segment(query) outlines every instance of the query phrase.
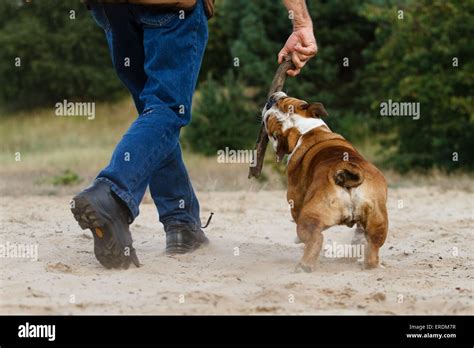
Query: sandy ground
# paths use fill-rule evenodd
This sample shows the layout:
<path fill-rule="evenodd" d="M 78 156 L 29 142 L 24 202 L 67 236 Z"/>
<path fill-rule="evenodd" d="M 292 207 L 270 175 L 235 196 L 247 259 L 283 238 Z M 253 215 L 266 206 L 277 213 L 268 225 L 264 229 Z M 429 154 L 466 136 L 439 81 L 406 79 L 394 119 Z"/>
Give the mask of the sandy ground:
<path fill-rule="evenodd" d="M 455 190 L 444 190 L 433 186 L 418 188 L 398 188 L 389 190 L 390 232 L 381 253 L 384 269 L 364 270 L 360 262 L 342 258 L 321 257 L 318 269 L 312 273 L 295 273 L 295 266 L 302 254 L 302 245 L 294 245 L 295 225 L 291 222 L 283 191 L 239 192 L 204 192 L 200 194 L 204 219 L 210 210 L 215 212 L 214 220 L 206 231 L 211 241 L 210 245 L 189 255 L 166 256 L 164 252 L 165 236 L 152 204 L 141 204 L 141 214 L 132 227 L 135 247 L 143 267 L 121 271 L 103 269 L 93 257 L 90 232 L 79 229 L 68 210 L 69 197 L 27 196 L 1 198 L 1 243 L 38 245 L 38 261 L 14 257 L 1 258 L 0 313 L 75 314 L 131 313 L 136 314 L 265 314 L 272 313 L 347 314 L 473 314 L 473 261 L 474 251 L 473 216 L 474 194 Z M 325 244 L 350 242 L 354 230 L 341 226 L 325 231 Z M 399 208 L 399 200 L 403 200 L 403 208 Z"/>

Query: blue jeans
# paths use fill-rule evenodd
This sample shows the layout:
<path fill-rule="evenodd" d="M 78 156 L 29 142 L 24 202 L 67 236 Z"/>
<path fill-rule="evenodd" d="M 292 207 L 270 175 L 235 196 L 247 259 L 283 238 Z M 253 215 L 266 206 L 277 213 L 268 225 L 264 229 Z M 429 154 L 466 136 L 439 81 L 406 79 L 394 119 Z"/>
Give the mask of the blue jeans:
<path fill-rule="evenodd" d="M 129 208 L 132 222 L 139 213 L 139 206 L 148 185 L 158 211 L 160 221 L 165 225 L 176 223 L 186 223 L 200 226 L 199 202 L 195 194 L 183 161 L 179 140 L 180 128 L 190 123 L 192 98 L 208 36 L 207 21 L 202 2 L 199 1 L 194 9 L 186 12 L 159 10 L 153 7 L 133 4 L 96 4 L 91 6 L 93 17 L 105 32 L 113 64 L 118 76 L 131 93 L 139 115 L 117 145 L 108 166 L 99 173 L 97 180 L 104 180 L 110 184 L 112 190 Z"/>

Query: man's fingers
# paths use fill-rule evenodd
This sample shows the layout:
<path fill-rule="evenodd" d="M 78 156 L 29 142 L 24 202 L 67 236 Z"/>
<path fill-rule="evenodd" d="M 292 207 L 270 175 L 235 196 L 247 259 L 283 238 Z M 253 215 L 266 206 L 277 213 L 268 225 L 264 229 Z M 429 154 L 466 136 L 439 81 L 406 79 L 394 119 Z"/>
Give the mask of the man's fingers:
<path fill-rule="evenodd" d="M 291 70 L 287 70 L 287 75 L 293 77 L 299 74 L 301 70 L 302 69 L 289 69 Z"/>
<path fill-rule="evenodd" d="M 285 56 L 287 56 L 289 54 L 286 48 L 285 47 L 279 52 L 278 57 L 278 62 L 280 65 L 283 61 Z"/>
<path fill-rule="evenodd" d="M 313 56 L 306 55 L 296 51 L 292 54 L 296 54 L 299 58 L 301 60 L 299 61 L 306 62 L 312 58 Z"/>
<path fill-rule="evenodd" d="M 297 55 L 297 56 L 301 62 L 305 64 L 309 61 L 311 57 L 310 56 L 306 56 L 298 53 L 296 52 L 294 52 L 293 55 Z"/>
<path fill-rule="evenodd" d="M 315 44 L 310 46 L 304 47 L 298 44 L 295 47 L 295 51 L 296 51 L 301 54 L 309 57 L 310 58 L 314 56 L 317 52 L 317 47 Z"/>
<path fill-rule="evenodd" d="M 315 41 L 309 41 L 309 45 L 303 47 L 301 41 L 289 46 L 288 41 L 286 44 L 280 51 L 278 54 L 278 63 L 281 64 L 284 60 L 286 56 L 292 53 L 292 60 L 296 68 L 297 69 L 290 70 L 288 73 L 289 76 L 294 76 L 298 75 L 308 60 L 312 58 L 317 52 L 317 46 Z"/>
<path fill-rule="evenodd" d="M 292 56 L 292 60 L 297 69 L 300 70 L 305 64 L 305 62 L 301 60 L 297 54 L 293 54 Z"/>

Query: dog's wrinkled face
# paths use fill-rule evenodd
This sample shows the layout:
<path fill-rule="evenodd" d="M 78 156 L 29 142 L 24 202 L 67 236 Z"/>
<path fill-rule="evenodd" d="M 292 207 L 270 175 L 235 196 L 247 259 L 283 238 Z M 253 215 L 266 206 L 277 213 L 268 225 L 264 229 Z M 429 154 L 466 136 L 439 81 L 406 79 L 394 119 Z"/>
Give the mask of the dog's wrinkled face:
<path fill-rule="evenodd" d="M 308 103 L 305 101 L 287 96 L 284 92 L 275 92 L 268 100 L 262 112 L 262 117 L 269 140 L 273 142 L 273 147 L 277 155 L 277 161 L 281 160 L 285 154 L 291 153 L 294 149 L 301 135 L 317 127 L 326 126 L 320 117 L 329 116 L 321 103 Z"/>

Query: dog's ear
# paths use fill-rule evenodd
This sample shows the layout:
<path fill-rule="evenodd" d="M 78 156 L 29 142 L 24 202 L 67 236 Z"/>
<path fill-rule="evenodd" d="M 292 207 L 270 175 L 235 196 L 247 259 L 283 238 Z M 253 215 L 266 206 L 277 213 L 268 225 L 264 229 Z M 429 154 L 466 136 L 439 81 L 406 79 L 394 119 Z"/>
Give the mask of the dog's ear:
<path fill-rule="evenodd" d="M 281 162 L 284 157 L 288 152 L 288 147 L 286 142 L 280 141 L 278 143 L 276 154 L 276 160 L 277 162 Z"/>
<path fill-rule="evenodd" d="M 317 102 L 315 103 L 309 103 L 302 106 L 303 109 L 306 110 L 308 116 L 315 118 L 327 117 L 328 115 L 327 111 L 322 103 Z"/>

